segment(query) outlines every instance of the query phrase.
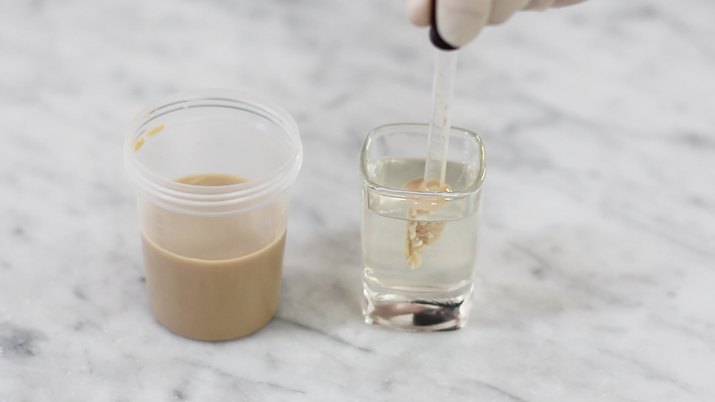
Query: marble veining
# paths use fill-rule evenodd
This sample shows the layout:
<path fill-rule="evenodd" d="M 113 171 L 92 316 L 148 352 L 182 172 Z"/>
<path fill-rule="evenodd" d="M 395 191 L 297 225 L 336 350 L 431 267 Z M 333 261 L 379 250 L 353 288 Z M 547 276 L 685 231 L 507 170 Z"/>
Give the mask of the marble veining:
<path fill-rule="evenodd" d="M 481 133 L 490 163 L 484 190 L 478 262 L 479 281 L 470 326 L 457 332 L 430 334 L 396 333 L 362 324 L 360 313 L 360 213 L 359 148 L 366 131 L 385 122 L 428 121 L 433 59 L 425 32 L 407 24 L 401 0 L 364 2 L 211 0 L 207 1 L 46 1 L 0 2 L 0 378 L 0 401 L 360 401 L 441 400 L 533 402 L 574 401 L 715 401 L 715 119 L 715 3 L 709 0 L 671 1 L 664 0 L 592 1 L 576 7 L 543 13 L 522 13 L 500 29 L 489 28 L 460 54 L 453 122 Z M 228 86 L 270 97 L 290 111 L 300 126 L 306 160 L 293 192 L 281 306 L 275 319 L 258 334 L 232 343 L 193 342 L 172 335 L 154 322 L 148 311 L 133 193 L 122 167 L 121 144 L 131 119 L 144 105 L 181 90 Z"/>

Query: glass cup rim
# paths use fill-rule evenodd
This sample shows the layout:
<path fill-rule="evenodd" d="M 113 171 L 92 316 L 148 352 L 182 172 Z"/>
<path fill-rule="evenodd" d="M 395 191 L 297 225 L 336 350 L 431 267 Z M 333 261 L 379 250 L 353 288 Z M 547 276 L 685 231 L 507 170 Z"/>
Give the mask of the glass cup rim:
<path fill-rule="evenodd" d="M 370 177 L 367 171 L 367 152 L 371 142 L 378 135 L 385 130 L 394 128 L 403 127 L 419 128 L 424 130 L 428 129 L 429 125 L 425 123 L 390 123 L 376 127 L 369 131 L 362 145 L 360 156 L 360 169 L 363 183 L 371 189 L 399 198 L 411 198 L 428 194 L 433 197 L 452 199 L 467 197 L 477 192 L 481 189 L 486 173 L 486 161 L 485 148 L 482 140 L 477 134 L 470 130 L 459 127 L 451 126 L 450 132 L 459 132 L 466 135 L 473 140 L 477 144 L 479 151 L 479 158 L 480 164 L 479 171 L 476 178 L 472 184 L 464 190 L 447 192 L 426 192 L 414 191 L 391 187 L 384 186 L 374 182 Z"/>

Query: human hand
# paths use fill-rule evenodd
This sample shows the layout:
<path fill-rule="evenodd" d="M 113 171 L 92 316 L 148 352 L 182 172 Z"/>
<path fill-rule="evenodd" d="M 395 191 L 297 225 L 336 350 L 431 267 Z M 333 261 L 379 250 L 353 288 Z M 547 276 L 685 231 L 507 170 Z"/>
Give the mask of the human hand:
<path fill-rule="evenodd" d="M 561 7 L 580 3 L 586 0 L 408 0 L 408 12 L 409 18 L 415 25 L 422 26 L 430 25 L 432 9 L 432 1 L 437 1 L 436 10 L 436 24 L 440 35 L 446 42 L 455 47 L 461 47 L 476 37 L 483 27 L 488 24 L 493 25 L 504 23 L 518 10 L 534 10 L 541 11 L 553 7 Z"/>

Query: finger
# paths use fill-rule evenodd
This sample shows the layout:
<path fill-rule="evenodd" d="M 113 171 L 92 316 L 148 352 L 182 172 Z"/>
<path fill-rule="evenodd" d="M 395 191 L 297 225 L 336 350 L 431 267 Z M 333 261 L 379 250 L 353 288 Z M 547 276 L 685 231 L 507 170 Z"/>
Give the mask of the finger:
<path fill-rule="evenodd" d="M 436 10 L 436 19 L 438 31 L 441 37 L 452 46 L 461 47 L 476 37 L 488 20 L 491 6 L 491 0 L 438 0 Z"/>
<path fill-rule="evenodd" d="M 555 0 L 531 0 L 530 3 L 523 9 L 528 10 L 543 11 L 551 6 L 554 1 Z"/>
<path fill-rule="evenodd" d="M 408 16 L 410 21 L 414 24 L 418 26 L 427 26 L 430 24 L 431 12 L 431 0 L 408 0 L 407 4 Z"/>
<path fill-rule="evenodd" d="M 587 0 L 556 0 L 552 6 L 553 7 L 563 7 L 578 4 L 583 2 Z"/>
<path fill-rule="evenodd" d="M 515 12 L 524 8 L 528 4 L 530 0 L 493 0 L 491 8 L 491 11 L 488 22 L 490 24 L 501 24 L 507 21 Z"/>

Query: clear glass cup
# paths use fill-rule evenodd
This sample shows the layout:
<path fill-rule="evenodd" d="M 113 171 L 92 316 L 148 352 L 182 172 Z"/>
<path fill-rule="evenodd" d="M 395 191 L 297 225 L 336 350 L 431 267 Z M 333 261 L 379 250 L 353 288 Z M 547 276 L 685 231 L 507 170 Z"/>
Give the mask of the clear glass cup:
<path fill-rule="evenodd" d="M 465 325 L 470 310 L 475 268 L 477 227 L 481 190 L 486 168 L 483 142 L 474 132 L 459 128 L 451 128 L 446 178 L 447 188 L 428 189 L 417 185 L 423 177 L 427 146 L 428 126 L 424 124 L 391 124 L 376 128 L 367 135 L 361 152 L 361 169 L 363 184 L 362 248 L 363 264 L 363 313 L 366 322 L 387 327 L 415 331 L 429 331 L 457 329 Z"/>
<path fill-rule="evenodd" d="M 275 105 L 239 92 L 227 90 L 208 90 L 201 92 L 175 96 L 148 109 L 138 117 L 128 135 L 124 147 L 125 167 L 136 189 L 147 284 L 151 308 L 157 321 L 173 332 L 189 338 L 214 341 L 231 339 L 247 335 L 263 327 L 272 317 L 278 306 L 289 196 L 288 191 L 297 176 L 302 160 L 302 148 L 296 123 L 287 112 Z"/>

